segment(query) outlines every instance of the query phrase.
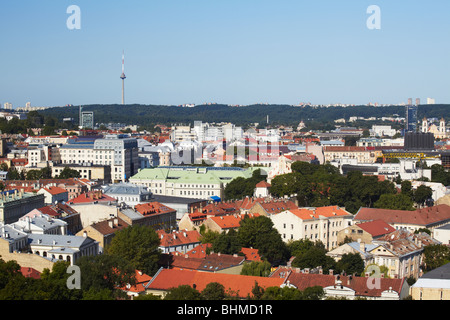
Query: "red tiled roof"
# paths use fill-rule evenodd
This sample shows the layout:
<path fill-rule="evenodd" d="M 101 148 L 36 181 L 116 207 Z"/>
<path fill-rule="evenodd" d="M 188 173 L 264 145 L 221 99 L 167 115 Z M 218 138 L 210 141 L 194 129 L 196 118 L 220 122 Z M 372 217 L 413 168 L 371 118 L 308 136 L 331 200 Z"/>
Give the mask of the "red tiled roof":
<path fill-rule="evenodd" d="M 327 206 L 325 207 L 318 207 L 313 209 L 305 208 L 300 208 L 292 210 L 287 210 L 299 218 L 303 220 L 309 220 L 314 218 L 317 219 L 321 216 L 327 217 L 340 216 L 345 216 L 352 215 L 343 209 L 337 206 Z"/>
<path fill-rule="evenodd" d="M 28 278 L 40 279 L 40 272 L 33 268 L 29 267 L 22 267 L 21 266 L 20 271 L 23 275 L 24 276 Z"/>
<path fill-rule="evenodd" d="M 150 203 L 139 204 L 135 206 L 135 210 L 144 215 L 159 214 L 164 213 L 175 212 L 177 211 L 173 209 L 158 202 L 148 202 Z"/>
<path fill-rule="evenodd" d="M 243 217 L 247 216 L 251 218 L 259 216 L 259 214 L 244 214 L 240 215 L 225 215 L 214 217 L 209 218 L 214 222 L 222 229 L 227 229 L 236 228 L 240 227 L 240 222 L 245 218 Z"/>
<path fill-rule="evenodd" d="M 41 208 L 35 209 L 37 210 L 43 214 L 46 214 L 50 216 L 57 217 L 61 216 L 64 212 L 68 215 L 75 214 L 78 212 L 66 204 L 63 204 L 59 202 L 60 203 L 49 205 Z"/>
<path fill-rule="evenodd" d="M 67 190 L 63 189 L 64 188 L 54 187 L 43 187 L 45 188 L 41 188 L 53 195 L 61 194 L 63 193 L 67 193 Z"/>
<path fill-rule="evenodd" d="M 449 220 L 450 218 L 450 206 L 443 204 L 435 206 L 412 211 L 383 209 L 369 208 L 361 208 L 355 216 L 354 220 L 365 221 L 378 220 L 382 220 L 389 224 L 399 223 L 402 224 L 409 224 L 425 226 L 442 221 Z"/>
<path fill-rule="evenodd" d="M 161 246 L 164 247 L 177 246 L 195 243 L 200 243 L 201 236 L 199 232 L 195 230 L 191 231 L 180 231 L 169 233 L 167 233 L 163 230 L 158 230 L 157 232 L 160 239 Z"/>
<path fill-rule="evenodd" d="M 295 205 L 295 203 L 289 200 L 276 199 L 268 200 L 268 199 L 264 201 L 259 201 L 257 202 L 259 203 L 255 205 L 259 205 L 269 214 L 274 214 L 282 212 L 286 210 L 290 210 L 299 208 Z"/>
<path fill-rule="evenodd" d="M 214 273 L 197 271 L 170 269 L 162 269 L 146 286 L 147 289 L 167 291 L 168 290 L 183 285 L 195 286 L 198 291 L 203 291 L 208 283 L 217 282 L 221 284 L 225 287 L 225 291 L 229 293 L 233 293 L 242 298 L 246 298 L 252 295 L 251 291 L 257 282 L 260 287 L 266 288 L 275 286 L 280 287 L 283 283 L 285 279 L 264 277 L 238 275 L 219 273 Z"/>
<path fill-rule="evenodd" d="M 189 256 L 189 254 L 163 254 L 160 260 L 160 264 L 164 266 L 169 266 L 170 268 L 185 269 L 195 270 L 209 272 L 215 272 L 240 265 L 245 261 L 245 256 L 232 255 L 216 253 L 212 253 L 201 258 L 193 257 Z"/>
<path fill-rule="evenodd" d="M 369 151 L 366 147 L 352 146 L 328 146 L 324 147 L 324 149 L 325 152 L 362 152 Z"/>
<path fill-rule="evenodd" d="M 262 181 L 256 184 L 256 188 L 270 188 L 271 186 L 270 184 L 265 181 Z"/>
<path fill-rule="evenodd" d="M 236 204 L 232 203 L 221 202 L 219 203 L 213 203 L 206 205 L 208 206 L 203 207 L 202 212 L 210 216 L 220 215 L 231 214 L 238 212 L 238 208 L 237 208 Z"/>
<path fill-rule="evenodd" d="M 212 245 L 211 243 L 208 243 L 204 244 L 200 244 L 195 247 L 191 250 L 186 253 L 189 257 L 196 258 L 203 258 L 207 256 L 206 251 L 207 249 L 212 247 Z"/>
<path fill-rule="evenodd" d="M 241 252 L 245 255 L 246 260 L 251 261 L 262 261 L 261 257 L 259 256 L 258 249 L 248 248 L 241 248 Z"/>
<path fill-rule="evenodd" d="M 145 288 L 144 285 L 149 282 L 152 278 L 152 277 L 138 270 L 135 271 L 135 276 L 136 284 L 131 286 L 130 285 L 120 288 L 124 291 L 130 292 L 137 293 L 145 292 Z"/>
<path fill-rule="evenodd" d="M 325 288 L 334 286 L 336 283 L 337 275 L 323 274 L 317 274 L 296 272 L 290 268 L 280 268 L 270 276 L 273 278 L 278 278 L 285 279 L 301 291 L 302 291 L 309 287 L 318 286 Z M 341 282 L 342 286 L 349 288 L 355 291 L 355 296 L 376 297 L 380 297 L 382 292 L 390 289 L 391 288 L 400 295 L 401 290 L 404 284 L 404 278 L 398 279 L 380 278 L 380 287 L 378 288 L 370 289 L 367 284 L 368 277 L 353 277 L 340 275 L 339 279 Z"/>
<path fill-rule="evenodd" d="M 384 221 L 382 220 L 375 220 L 373 221 L 356 224 L 359 227 L 373 236 L 371 237 L 376 237 L 390 233 L 395 231 L 396 229 L 391 226 Z"/>
<path fill-rule="evenodd" d="M 126 228 L 130 225 L 123 220 L 119 218 L 113 218 L 106 220 L 102 221 L 91 224 L 91 227 L 99 232 L 100 234 L 105 235 L 109 235 Z"/>
<path fill-rule="evenodd" d="M 91 192 L 84 193 L 73 199 L 68 202 L 71 203 L 76 204 L 87 203 L 92 203 L 96 201 L 101 202 L 116 202 L 116 199 L 104 194 L 100 191 L 89 191 Z"/>

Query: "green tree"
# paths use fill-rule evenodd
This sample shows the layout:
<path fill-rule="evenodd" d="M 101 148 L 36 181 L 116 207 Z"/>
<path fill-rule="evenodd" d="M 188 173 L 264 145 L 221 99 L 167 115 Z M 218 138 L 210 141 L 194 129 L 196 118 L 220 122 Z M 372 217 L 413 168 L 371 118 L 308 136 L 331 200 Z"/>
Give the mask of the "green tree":
<path fill-rule="evenodd" d="M 19 173 L 15 167 L 10 167 L 8 170 L 7 176 L 7 180 L 21 180 L 22 176 L 21 173 Z"/>
<path fill-rule="evenodd" d="M 16 276 L 22 276 L 22 274 L 20 270 L 21 268 L 19 264 L 15 261 L 14 260 L 10 260 L 5 262 L 4 260 L 0 258 L 0 289 L 2 289 L 7 285 L 11 278 L 15 277 Z"/>
<path fill-rule="evenodd" d="M 254 276 L 267 277 L 270 275 L 271 271 L 271 265 L 269 262 L 265 261 L 252 261 L 252 262 L 244 264 L 240 274 L 243 275 Z"/>
<path fill-rule="evenodd" d="M 424 206 L 425 202 L 430 199 L 431 199 L 433 192 L 431 188 L 427 186 L 423 185 L 420 185 L 414 192 L 414 193 L 413 197 L 415 202 L 420 206 Z"/>
<path fill-rule="evenodd" d="M 180 286 L 173 288 L 169 289 L 167 293 L 164 298 L 164 300 L 201 300 L 202 296 L 200 292 L 196 289 L 188 285 L 180 285 Z"/>
<path fill-rule="evenodd" d="M 309 269 L 315 268 L 321 266 L 324 271 L 327 272 L 331 269 L 336 270 L 336 263 L 334 259 L 326 255 L 326 250 L 315 246 L 308 250 L 308 251 L 301 255 L 296 257 L 292 262 L 292 267 L 297 267 L 302 269 L 307 268 L 311 268 Z"/>
<path fill-rule="evenodd" d="M 208 243 L 213 244 L 216 239 L 220 237 L 220 233 L 216 231 L 208 230 L 209 231 L 200 230 L 201 238 L 200 240 L 202 244 L 206 244 Z M 204 226 L 203 224 L 202 227 Z"/>
<path fill-rule="evenodd" d="M 450 247 L 440 244 L 436 244 L 434 245 L 429 245 L 424 248 L 423 255 L 424 253 L 423 267 L 426 272 L 437 268 L 446 264 L 450 262 Z"/>
<path fill-rule="evenodd" d="M 104 254 L 93 256 L 83 256 L 76 261 L 80 269 L 81 279 L 81 288 L 83 295 L 88 294 L 94 294 L 97 292 L 101 292 L 100 296 L 105 297 L 105 292 L 109 292 L 108 299 L 111 298 L 120 297 L 124 295 L 123 291 L 119 289 L 126 286 L 128 284 L 132 285 L 136 284 L 135 273 L 136 268 L 126 260 L 122 259 L 121 257 L 104 253 Z"/>
<path fill-rule="evenodd" d="M 295 288 L 286 286 L 281 288 L 279 287 L 268 287 L 265 291 L 261 298 L 261 300 L 302 300 L 303 298 L 302 292 Z"/>
<path fill-rule="evenodd" d="M 81 176 L 81 175 L 77 170 L 71 169 L 67 166 L 61 171 L 61 172 L 58 177 L 58 179 L 63 179 L 80 178 Z"/>
<path fill-rule="evenodd" d="M 325 295 L 325 291 L 324 293 L 323 287 L 319 286 L 311 286 L 313 287 L 309 287 L 302 291 L 303 299 L 304 300 L 322 300 Z"/>
<path fill-rule="evenodd" d="M 202 299 L 207 300 L 224 300 L 226 297 L 225 287 L 221 284 L 216 282 L 211 282 L 213 283 L 208 283 L 201 293 Z"/>
<path fill-rule="evenodd" d="M 215 252 L 219 252 L 225 254 L 237 254 L 241 251 L 242 247 L 238 234 L 234 229 L 230 229 L 228 232 L 224 232 L 217 237 L 214 241 L 212 247 L 213 251 Z"/>
<path fill-rule="evenodd" d="M 450 186 L 450 173 L 447 169 L 447 172 L 443 166 L 438 164 L 435 164 L 431 166 L 431 177 L 432 175 L 431 181 L 441 183 L 445 186 Z"/>
<path fill-rule="evenodd" d="M 313 242 L 309 239 L 305 238 L 307 239 L 301 239 L 288 242 L 287 246 L 290 252 L 290 255 L 295 257 L 303 255 L 305 253 L 314 246 L 314 242 Z"/>
<path fill-rule="evenodd" d="M 133 300 L 162 300 L 161 296 L 152 294 L 153 293 L 149 293 L 147 294 L 140 295 L 138 296 L 133 298 Z"/>
<path fill-rule="evenodd" d="M 251 291 L 252 295 L 251 299 L 256 300 L 261 300 L 265 292 L 264 288 L 260 286 L 257 282 L 256 280 L 254 286 Z"/>
<path fill-rule="evenodd" d="M 26 174 L 26 180 L 40 180 L 42 177 L 42 171 L 40 170 L 28 170 Z"/>
<path fill-rule="evenodd" d="M 238 237 L 243 248 L 244 247 L 252 247 L 258 249 L 260 256 L 272 263 L 277 262 L 286 261 L 289 257 L 289 253 L 286 245 L 281 238 L 281 236 L 275 228 L 274 229 L 273 223 L 270 218 L 264 216 L 260 216 L 252 218 L 246 216 L 241 220 L 238 232 Z"/>
<path fill-rule="evenodd" d="M 412 182 L 408 180 L 405 180 L 401 182 L 401 194 L 403 194 L 407 196 L 411 199 L 412 199 L 413 195 Z"/>
<path fill-rule="evenodd" d="M 146 226 L 138 225 L 134 225 L 121 230 L 116 233 L 110 244 L 106 249 L 108 254 L 115 255 L 131 263 L 136 269 L 148 274 L 154 274 L 158 269 L 158 263 L 160 256 L 159 246 L 160 244 L 160 240 L 153 228 Z"/>
<path fill-rule="evenodd" d="M 7 172 L 8 170 L 8 166 L 7 164 L 3 162 L 4 163 L 0 163 L 0 171 L 2 171 Z"/>
<path fill-rule="evenodd" d="M 360 255 L 357 253 L 347 253 L 342 256 L 342 257 L 336 264 L 336 265 L 338 272 L 344 272 L 347 274 L 361 274 L 364 270 L 365 267 L 364 262 Z"/>
<path fill-rule="evenodd" d="M 67 269 L 70 264 L 64 261 L 58 261 L 53 264 L 51 272 L 48 268 L 41 273 L 41 277 L 37 284 L 39 284 L 39 288 L 41 293 L 40 298 L 42 300 L 77 300 L 81 299 L 82 295 L 82 291 L 78 289 L 69 289 L 67 286 L 67 279 L 71 276 L 67 273 Z"/>
<path fill-rule="evenodd" d="M 374 208 L 379 208 L 395 210 L 407 210 L 411 211 L 415 210 L 413 200 L 406 194 L 401 193 L 399 194 L 382 194 L 379 199 L 374 203 Z"/>

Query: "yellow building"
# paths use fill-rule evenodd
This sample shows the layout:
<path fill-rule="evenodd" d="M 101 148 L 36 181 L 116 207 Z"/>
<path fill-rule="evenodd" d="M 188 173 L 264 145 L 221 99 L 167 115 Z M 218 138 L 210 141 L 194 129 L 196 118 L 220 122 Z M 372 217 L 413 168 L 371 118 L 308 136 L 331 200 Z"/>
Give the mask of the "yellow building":
<path fill-rule="evenodd" d="M 410 291 L 413 300 L 450 300 L 450 263 L 435 269 L 426 273 L 416 281 L 416 283 L 411 286 Z"/>

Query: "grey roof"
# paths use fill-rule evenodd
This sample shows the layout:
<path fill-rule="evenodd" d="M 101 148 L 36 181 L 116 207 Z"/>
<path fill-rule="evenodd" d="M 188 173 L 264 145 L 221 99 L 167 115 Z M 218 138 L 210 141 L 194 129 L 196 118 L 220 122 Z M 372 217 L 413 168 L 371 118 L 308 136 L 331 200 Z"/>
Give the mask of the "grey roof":
<path fill-rule="evenodd" d="M 369 256 L 370 255 L 369 252 L 370 251 L 379 245 L 369 244 L 364 244 L 365 248 L 365 252 L 361 251 L 360 248 L 360 243 L 356 242 L 347 243 L 347 245 L 348 245 L 357 251 L 365 256 Z"/>
<path fill-rule="evenodd" d="M 42 229 L 45 230 L 59 226 L 59 227 L 67 225 L 67 222 L 66 222 L 62 220 L 53 218 L 47 215 L 44 215 L 38 216 L 37 215 L 32 217 L 27 217 L 20 219 L 12 225 L 18 229 L 21 229 L 23 226 L 27 231 L 28 229 L 28 223 L 27 219 L 29 219 L 32 225 Z"/>
<path fill-rule="evenodd" d="M 73 144 L 65 144 L 60 147 L 60 148 L 65 149 L 92 149 L 94 148 L 94 144 L 92 143 L 75 143 Z"/>
<path fill-rule="evenodd" d="M 121 213 L 125 215 L 132 220 L 137 220 L 142 219 L 142 215 L 139 213 L 133 210 L 134 209 L 126 208 L 128 209 L 123 209 L 122 208 Z"/>
<path fill-rule="evenodd" d="M 119 184 L 114 184 L 106 186 L 102 191 L 106 194 L 116 194 L 135 195 L 146 194 L 151 193 L 148 189 L 147 187 L 142 186 L 130 183 L 117 183 Z"/>
<path fill-rule="evenodd" d="M 444 265 L 428 272 L 424 274 L 421 278 L 426 279 L 445 279 L 450 280 L 450 263 L 448 263 Z"/>
<path fill-rule="evenodd" d="M 153 194 L 151 200 L 151 201 L 155 201 L 164 204 L 174 203 L 179 204 L 189 204 L 201 202 L 206 201 L 205 199 L 198 199 L 181 197 L 173 196 L 169 196 L 157 195 Z"/>
<path fill-rule="evenodd" d="M 27 237 L 27 234 L 16 229 L 9 225 L 6 225 L 0 224 L 0 238 L 1 238 L 10 242 L 21 238 Z"/>
<path fill-rule="evenodd" d="M 446 230 L 450 230 L 450 224 L 448 224 L 441 226 L 434 229 Z"/>
<path fill-rule="evenodd" d="M 29 234 L 28 237 L 30 245 L 38 245 L 59 247 L 63 247 L 80 248 L 85 245 L 94 242 L 94 240 L 88 237 L 75 236 L 63 235 L 39 234 Z M 41 240 L 41 243 L 38 241 Z"/>

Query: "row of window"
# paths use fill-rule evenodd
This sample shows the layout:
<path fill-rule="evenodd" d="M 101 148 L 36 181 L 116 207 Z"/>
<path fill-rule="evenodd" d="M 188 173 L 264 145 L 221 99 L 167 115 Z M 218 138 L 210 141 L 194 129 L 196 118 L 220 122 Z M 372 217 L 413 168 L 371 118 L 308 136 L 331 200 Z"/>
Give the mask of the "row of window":
<path fill-rule="evenodd" d="M 337 227 L 342 225 L 342 221 L 332 221 L 331 223 L 331 227 Z M 318 229 L 318 223 L 314 224 L 310 224 L 310 228 L 311 230 L 316 229 Z M 309 230 L 308 229 L 308 225 L 306 223 L 305 225 L 305 231 Z M 283 226 L 284 229 L 286 229 L 288 224 L 284 223 Z M 292 231 L 294 228 L 294 224 L 291 224 L 290 227 Z M 325 222 L 323 228 L 326 229 L 327 225 Z"/>

